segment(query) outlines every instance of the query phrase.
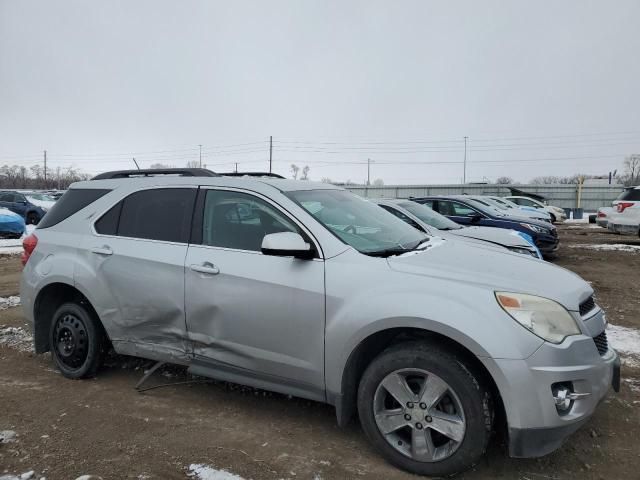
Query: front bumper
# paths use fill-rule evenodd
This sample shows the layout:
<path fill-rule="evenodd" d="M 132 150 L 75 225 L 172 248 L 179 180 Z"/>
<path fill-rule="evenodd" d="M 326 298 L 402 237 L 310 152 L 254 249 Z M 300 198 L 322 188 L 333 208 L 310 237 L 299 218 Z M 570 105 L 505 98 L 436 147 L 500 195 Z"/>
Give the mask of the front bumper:
<path fill-rule="evenodd" d="M 557 235 L 550 234 L 548 235 L 540 234 L 535 237 L 535 244 L 536 246 L 542 254 L 547 254 L 555 252 L 559 247 L 559 239 Z"/>
<path fill-rule="evenodd" d="M 620 363 L 617 353 L 610 347 L 601 356 L 592 337 L 604 330 L 603 314 L 599 312 L 584 323 L 590 333 L 569 337 L 559 345 L 545 343 L 529 358 L 522 360 L 494 359 L 485 363 L 496 382 L 501 395 L 507 419 L 509 435 L 509 454 L 514 457 L 537 457 L 545 455 L 555 450 L 590 418 L 611 387 L 619 388 L 620 378 Z M 561 414 L 557 411 L 552 389 L 553 384 L 570 384 L 573 392 L 587 395 L 573 401 L 569 410 Z"/>

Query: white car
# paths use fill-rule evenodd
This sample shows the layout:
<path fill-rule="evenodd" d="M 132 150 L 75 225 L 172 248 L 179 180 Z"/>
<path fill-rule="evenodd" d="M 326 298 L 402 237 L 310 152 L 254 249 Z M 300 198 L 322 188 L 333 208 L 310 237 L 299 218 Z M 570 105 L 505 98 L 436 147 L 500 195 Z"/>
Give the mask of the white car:
<path fill-rule="evenodd" d="M 565 211 L 561 207 L 547 205 L 537 200 L 535 200 L 529 197 L 521 196 L 510 196 L 504 198 L 513 202 L 520 206 L 525 206 L 543 210 L 550 214 L 552 223 L 560 222 L 564 222 L 567 218 Z"/>
<path fill-rule="evenodd" d="M 602 207 L 598 209 L 596 217 L 596 224 L 601 227 L 606 228 L 608 227 L 609 220 L 613 213 L 615 213 L 615 209 L 612 207 Z"/>
<path fill-rule="evenodd" d="M 640 186 L 631 186 L 633 187 L 628 187 L 612 202 L 612 206 L 615 208 L 618 213 L 623 213 L 627 208 L 639 206 L 637 205 L 640 204 Z"/>
<path fill-rule="evenodd" d="M 536 219 L 544 221 L 551 222 L 551 217 L 549 213 L 545 211 L 531 207 L 521 206 L 503 198 L 494 196 L 482 196 L 481 198 L 503 210 L 507 211 L 509 215 L 515 216 L 519 216 Z"/>
<path fill-rule="evenodd" d="M 609 217 L 607 228 L 613 232 L 625 235 L 632 235 L 636 236 L 640 235 L 640 202 L 637 202 L 630 207 L 626 207 L 622 212 L 613 212 Z"/>

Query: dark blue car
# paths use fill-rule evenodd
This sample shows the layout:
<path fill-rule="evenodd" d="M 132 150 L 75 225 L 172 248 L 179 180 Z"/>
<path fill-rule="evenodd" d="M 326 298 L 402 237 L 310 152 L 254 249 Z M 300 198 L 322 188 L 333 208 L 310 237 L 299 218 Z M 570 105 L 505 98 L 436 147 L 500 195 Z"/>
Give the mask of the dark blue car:
<path fill-rule="evenodd" d="M 412 201 L 426 205 L 457 223 L 464 225 L 474 225 L 510 229 L 528 234 L 533 240 L 537 247 L 544 256 L 549 256 L 558 249 L 559 240 L 556 227 L 547 222 L 526 218 L 507 215 L 475 200 L 461 196 L 431 196 L 433 197 L 411 198 Z"/>
<path fill-rule="evenodd" d="M 33 203 L 24 193 L 13 191 L 0 191 L 0 208 L 4 208 L 12 211 L 22 216 L 27 224 L 37 224 L 46 213 L 47 209 Z"/>

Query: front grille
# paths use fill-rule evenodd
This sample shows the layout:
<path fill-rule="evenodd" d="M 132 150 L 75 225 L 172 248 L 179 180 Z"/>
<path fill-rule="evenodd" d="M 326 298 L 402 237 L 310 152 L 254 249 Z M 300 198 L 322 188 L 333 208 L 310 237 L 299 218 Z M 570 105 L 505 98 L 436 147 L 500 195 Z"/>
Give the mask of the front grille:
<path fill-rule="evenodd" d="M 593 310 L 596 306 L 593 296 L 591 296 L 588 298 L 579 305 L 579 312 L 581 316 L 584 316 Z"/>
<path fill-rule="evenodd" d="M 593 337 L 593 340 L 600 355 L 602 356 L 606 354 L 608 350 L 608 342 L 607 338 L 606 331 L 603 331 L 603 332 L 595 337 Z"/>

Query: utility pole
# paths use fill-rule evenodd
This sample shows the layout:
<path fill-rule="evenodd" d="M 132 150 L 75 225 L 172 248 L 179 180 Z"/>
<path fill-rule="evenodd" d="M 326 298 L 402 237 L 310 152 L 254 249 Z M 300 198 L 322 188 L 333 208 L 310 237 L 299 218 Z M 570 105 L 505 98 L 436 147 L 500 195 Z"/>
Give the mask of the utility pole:
<path fill-rule="evenodd" d="M 139 165 L 138 165 L 136 160 L 134 156 L 132 159 L 138 170 L 140 170 L 140 169 Z"/>
<path fill-rule="evenodd" d="M 464 136 L 464 156 L 463 175 L 463 184 L 466 184 L 466 174 L 467 154 L 467 144 L 468 136 Z"/>
<path fill-rule="evenodd" d="M 370 184 L 370 166 L 371 160 L 369 159 L 367 159 L 367 186 L 371 185 Z"/>
<path fill-rule="evenodd" d="M 272 142 L 273 138 L 274 137 L 270 136 L 269 156 L 269 173 L 272 173 L 272 156 L 273 146 Z"/>
<path fill-rule="evenodd" d="M 238 171 L 238 164 L 239 163 L 235 162 L 235 173 L 239 172 Z"/>
<path fill-rule="evenodd" d="M 48 151 L 44 150 L 44 176 L 45 188 L 47 188 L 47 152 Z"/>
<path fill-rule="evenodd" d="M 202 168 L 202 146 L 200 143 L 199 148 L 199 167 Z"/>

